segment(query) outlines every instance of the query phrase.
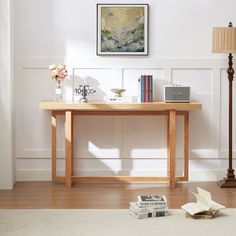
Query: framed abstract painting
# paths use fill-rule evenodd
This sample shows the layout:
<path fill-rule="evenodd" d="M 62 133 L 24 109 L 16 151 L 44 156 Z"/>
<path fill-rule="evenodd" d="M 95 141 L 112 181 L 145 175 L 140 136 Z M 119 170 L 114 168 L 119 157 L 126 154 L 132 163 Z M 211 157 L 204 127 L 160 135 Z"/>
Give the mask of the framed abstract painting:
<path fill-rule="evenodd" d="M 102 55 L 148 55 L 148 24 L 149 4 L 97 4 L 97 55 L 101 56 Z"/>

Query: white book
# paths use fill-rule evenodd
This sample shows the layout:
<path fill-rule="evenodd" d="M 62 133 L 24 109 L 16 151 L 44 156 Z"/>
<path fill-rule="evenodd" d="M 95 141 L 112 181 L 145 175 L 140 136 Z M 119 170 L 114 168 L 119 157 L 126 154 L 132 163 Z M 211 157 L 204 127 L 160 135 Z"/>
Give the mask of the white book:
<path fill-rule="evenodd" d="M 163 195 L 164 196 L 154 195 L 140 195 L 138 196 L 137 197 L 137 204 L 139 207 L 146 206 L 155 206 L 162 205 L 167 206 L 167 200 L 165 196 Z"/>
<path fill-rule="evenodd" d="M 139 213 L 155 212 L 159 212 L 168 211 L 168 207 L 166 206 L 161 206 L 145 207 L 138 207 L 136 203 L 135 202 L 131 202 L 130 204 L 130 208 L 129 209 L 134 212 Z"/>
<path fill-rule="evenodd" d="M 192 216 L 199 213 L 209 211 L 216 212 L 222 209 L 226 209 L 224 208 L 226 207 L 212 200 L 211 193 L 205 190 L 198 187 L 197 188 L 197 193 L 192 193 L 195 195 L 197 202 L 192 203 L 188 203 L 180 207 L 187 212 Z"/>
<path fill-rule="evenodd" d="M 129 214 L 137 218 L 137 219 L 141 219 L 155 217 L 159 217 L 166 216 L 168 215 L 168 211 L 156 212 L 157 211 L 150 212 L 140 213 L 134 212 L 131 210 L 129 210 Z"/>

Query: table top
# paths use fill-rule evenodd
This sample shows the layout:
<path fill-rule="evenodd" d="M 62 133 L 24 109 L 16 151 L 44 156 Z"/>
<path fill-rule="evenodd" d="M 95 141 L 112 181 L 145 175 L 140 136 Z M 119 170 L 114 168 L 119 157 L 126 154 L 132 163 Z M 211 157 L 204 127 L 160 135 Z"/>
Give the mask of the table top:
<path fill-rule="evenodd" d="M 47 101 L 43 101 L 39 103 L 39 108 L 44 110 L 61 111 L 69 110 L 90 111 L 164 111 L 173 110 L 180 111 L 195 110 L 199 110 L 203 107 L 201 103 L 194 102 L 184 103 L 167 103 L 162 101 L 160 102 L 156 102 L 134 103 L 117 103 L 111 102 L 113 103 L 101 102 L 90 102 L 86 103 L 70 102 L 63 102 Z"/>

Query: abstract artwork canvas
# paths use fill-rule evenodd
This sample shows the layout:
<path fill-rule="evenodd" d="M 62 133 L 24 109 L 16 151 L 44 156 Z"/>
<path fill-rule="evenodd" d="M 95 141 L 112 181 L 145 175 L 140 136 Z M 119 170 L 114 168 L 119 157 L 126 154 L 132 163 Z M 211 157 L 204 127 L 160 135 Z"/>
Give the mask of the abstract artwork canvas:
<path fill-rule="evenodd" d="M 148 55 L 148 4 L 97 4 L 97 55 Z"/>

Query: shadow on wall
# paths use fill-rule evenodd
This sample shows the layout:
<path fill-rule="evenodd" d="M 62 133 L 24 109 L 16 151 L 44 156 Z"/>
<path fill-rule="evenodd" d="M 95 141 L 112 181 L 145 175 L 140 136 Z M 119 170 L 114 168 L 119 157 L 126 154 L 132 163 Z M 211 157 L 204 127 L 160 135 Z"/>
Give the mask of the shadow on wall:
<path fill-rule="evenodd" d="M 157 163 L 160 159 L 159 158 L 166 160 L 166 156 L 158 156 L 159 150 L 166 149 L 167 145 L 166 137 L 162 142 L 160 135 L 162 130 L 162 125 L 167 123 L 160 117 L 136 117 L 135 122 L 132 117 L 98 116 L 76 116 L 74 124 L 74 144 L 75 142 L 74 156 L 82 159 L 78 160 L 81 164 L 86 163 L 85 169 L 91 165 L 91 171 L 93 168 L 93 164 L 106 174 L 110 174 L 117 175 L 115 174 L 130 175 L 134 171 L 135 163 L 139 165 L 144 160 Z M 145 167 L 139 166 L 136 171 L 145 171 Z M 159 121 L 154 122 L 155 119 L 162 119 Z M 153 122 L 157 125 L 153 127 Z M 160 167 L 156 166 L 156 169 L 160 169 Z M 126 130 L 125 134 L 122 130 Z M 147 124 L 144 127 L 143 123 Z M 154 155 L 157 158 L 153 158 Z M 117 167 L 119 170 L 117 173 Z"/>
<path fill-rule="evenodd" d="M 192 101 L 198 101 L 202 102 L 202 110 L 201 112 L 197 111 L 191 111 L 190 114 L 190 141 L 191 139 L 190 146 L 190 150 L 193 149 L 208 149 L 213 146 L 213 141 L 211 138 L 207 139 L 204 137 L 211 135 L 210 137 L 219 137 L 220 135 L 217 130 L 218 130 L 215 126 L 215 124 L 211 121 L 213 121 L 209 115 L 210 111 L 206 108 L 211 106 L 209 105 L 212 101 L 210 96 L 209 98 L 209 95 L 199 94 L 193 91 L 191 91 L 191 97 L 193 98 Z M 212 118 L 216 115 L 212 114 Z M 215 147 L 216 150 L 219 147 Z"/>
<path fill-rule="evenodd" d="M 75 88 L 78 88 L 80 84 L 81 85 L 89 85 L 91 89 L 92 88 L 96 90 L 97 91 L 93 94 L 88 95 L 88 100 L 91 101 L 103 101 L 105 96 L 106 96 L 106 93 L 100 88 L 100 84 L 97 79 L 94 78 L 90 76 L 83 77 L 77 76 L 75 74 L 74 79 L 74 87 L 73 91 L 75 92 Z M 77 100 L 76 98 L 75 100 Z M 75 96 L 75 93 L 74 94 Z"/>

